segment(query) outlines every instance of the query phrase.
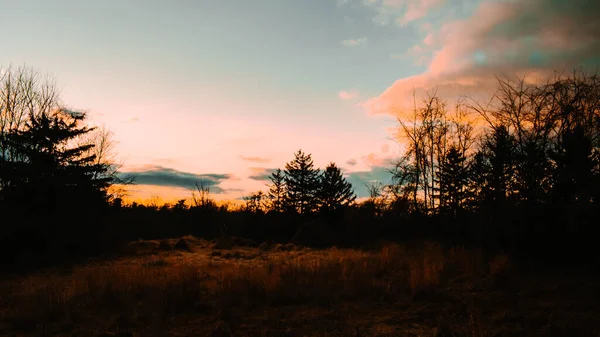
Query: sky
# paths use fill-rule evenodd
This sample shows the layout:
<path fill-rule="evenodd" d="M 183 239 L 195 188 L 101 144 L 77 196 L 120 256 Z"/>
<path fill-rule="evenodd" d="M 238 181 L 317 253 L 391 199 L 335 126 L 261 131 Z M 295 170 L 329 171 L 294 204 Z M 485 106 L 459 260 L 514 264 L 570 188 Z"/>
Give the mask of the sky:
<path fill-rule="evenodd" d="M 114 0 L 94 1 L 0 0 L 2 42 L 0 46 L 0 67 L 27 66 L 54 78 L 63 102 L 68 108 L 87 112 L 90 122 L 112 130 L 122 173 L 135 173 L 137 185 L 129 187 L 129 198 L 142 200 L 157 197 L 167 200 L 190 197 L 190 190 L 199 179 L 209 183 L 215 199 L 236 200 L 254 191 L 267 189 L 268 175 L 274 168 L 283 168 L 299 149 L 312 155 L 316 166 L 323 168 L 331 161 L 340 166 L 360 197 L 368 194 L 365 185 L 372 180 L 390 181 L 387 169 L 402 152 L 402 141 L 394 140 L 395 120 L 411 107 L 414 92 L 420 97 L 433 89 L 447 101 L 463 95 L 480 98 L 490 93 L 496 76 L 526 75 L 536 80 L 577 67 L 596 70 L 600 60 L 600 0 L 175 0 Z"/>

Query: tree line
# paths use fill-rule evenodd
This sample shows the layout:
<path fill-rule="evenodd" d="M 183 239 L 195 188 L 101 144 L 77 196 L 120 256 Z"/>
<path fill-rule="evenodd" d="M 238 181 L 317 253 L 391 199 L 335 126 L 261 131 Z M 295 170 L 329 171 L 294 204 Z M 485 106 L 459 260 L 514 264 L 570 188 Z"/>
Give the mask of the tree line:
<path fill-rule="evenodd" d="M 525 78 L 499 79 L 496 92 L 486 104 L 466 98 L 451 107 L 433 92 L 412 110 L 398 112 L 398 135 L 406 150 L 390 170 L 392 184 L 373 183 L 369 185 L 370 196 L 363 202 L 357 202 L 352 186 L 334 162 L 321 170 L 315 167 L 311 155 L 299 150 L 283 169 L 277 169 L 269 177 L 268 190 L 253 193 L 246 198 L 244 207 L 235 209 L 219 206 L 211 199 L 209 187 L 199 182 L 190 201 L 182 200 L 175 204 L 152 207 L 136 204 L 124 205 L 116 188 L 132 181 L 118 180 L 118 168 L 112 155 L 110 132 L 87 125 L 85 113 L 68 110 L 61 102 L 53 85 L 28 68 L 11 68 L 0 75 L 0 209 L 2 216 L 1 241 L 4 249 L 46 252 L 61 249 L 66 252 L 91 246 L 91 241 L 104 246 L 139 238 L 154 238 L 191 234 L 212 238 L 223 234 L 225 226 L 230 235 L 287 241 L 311 230 L 310 240 L 339 245 L 362 245 L 383 239 L 394 240 L 428 239 L 506 249 L 527 254 L 532 252 L 569 251 L 591 256 L 600 256 L 594 249 L 593 235 L 600 209 L 600 81 L 597 75 L 577 71 L 568 76 L 557 76 L 543 83 L 528 83 Z"/>

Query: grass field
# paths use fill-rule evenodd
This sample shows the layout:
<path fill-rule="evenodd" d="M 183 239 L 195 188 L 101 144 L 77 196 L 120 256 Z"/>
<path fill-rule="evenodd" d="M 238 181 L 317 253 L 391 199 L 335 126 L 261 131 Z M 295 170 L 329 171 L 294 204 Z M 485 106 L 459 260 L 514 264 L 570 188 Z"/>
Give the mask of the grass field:
<path fill-rule="evenodd" d="M 481 337 L 508 336 L 600 336 L 599 279 L 593 276 L 572 272 L 545 272 L 519 266 L 504 254 L 486 257 L 482 252 L 458 247 L 446 249 L 434 243 L 406 246 L 386 243 L 379 248 L 365 251 L 332 248 L 317 250 L 287 245 L 264 244 L 259 247 L 235 246 L 231 249 L 214 249 L 214 243 L 185 236 L 186 247 L 173 248 L 178 240 L 133 242 L 121 258 L 109 261 L 93 261 L 67 268 L 59 268 L 2 280 L 0 284 L 0 336 L 458 336 Z"/>

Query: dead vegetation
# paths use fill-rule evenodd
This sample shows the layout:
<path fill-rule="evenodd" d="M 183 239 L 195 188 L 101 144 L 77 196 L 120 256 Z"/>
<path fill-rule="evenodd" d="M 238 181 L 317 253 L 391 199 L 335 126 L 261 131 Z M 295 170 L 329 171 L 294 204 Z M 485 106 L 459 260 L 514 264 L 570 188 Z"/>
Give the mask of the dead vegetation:
<path fill-rule="evenodd" d="M 380 250 L 366 251 L 333 248 L 325 250 L 303 249 L 290 244 L 264 244 L 258 249 L 246 246 L 221 249 L 207 241 L 187 237 L 179 240 L 133 243 L 138 255 L 107 262 L 75 267 L 68 273 L 51 272 L 3 282 L 0 295 L 0 335 L 19 335 L 102 336 L 107 334 L 141 336 L 193 335 L 226 336 L 462 336 L 476 337 L 509 336 L 557 336 L 598 335 L 594 319 L 599 313 L 597 304 L 585 293 L 596 289 L 592 280 L 587 284 L 576 284 L 575 279 L 549 281 L 548 277 L 533 278 L 530 273 L 519 271 L 504 254 L 485 259 L 483 252 L 461 248 L 445 249 L 433 242 L 411 248 L 394 244 L 384 245 Z M 181 250 L 164 250 L 166 246 L 175 247 L 184 241 L 188 248 Z"/>

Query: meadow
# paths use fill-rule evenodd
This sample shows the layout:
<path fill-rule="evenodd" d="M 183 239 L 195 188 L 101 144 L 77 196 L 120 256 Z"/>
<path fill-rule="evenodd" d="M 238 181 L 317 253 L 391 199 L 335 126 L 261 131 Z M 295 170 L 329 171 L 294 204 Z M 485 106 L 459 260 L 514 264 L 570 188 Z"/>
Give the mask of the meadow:
<path fill-rule="evenodd" d="M 489 254 L 480 250 L 461 247 L 447 247 L 431 242 L 412 244 L 383 243 L 368 249 L 314 249 L 287 244 L 265 243 L 259 245 L 249 240 L 226 238 L 210 241 L 188 236 L 181 238 L 160 240 L 141 240 L 129 243 L 118 258 L 98 260 L 7 277 L 0 281 L 0 336 L 331 336 L 458 336 L 481 337 L 518 336 L 600 336 L 597 320 L 600 315 L 600 307 L 597 298 L 600 283 L 595 274 L 575 269 L 562 268 L 560 273 L 516 263 L 506 254 Z"/>

